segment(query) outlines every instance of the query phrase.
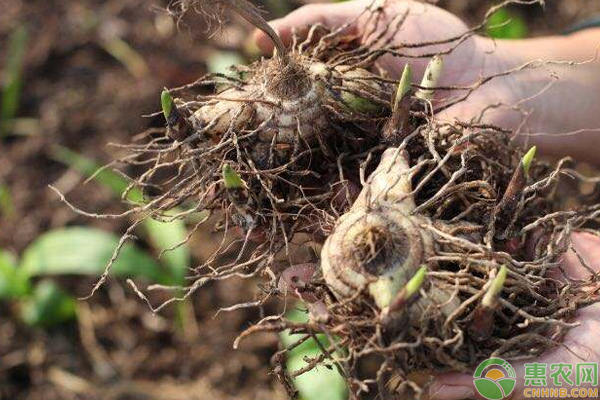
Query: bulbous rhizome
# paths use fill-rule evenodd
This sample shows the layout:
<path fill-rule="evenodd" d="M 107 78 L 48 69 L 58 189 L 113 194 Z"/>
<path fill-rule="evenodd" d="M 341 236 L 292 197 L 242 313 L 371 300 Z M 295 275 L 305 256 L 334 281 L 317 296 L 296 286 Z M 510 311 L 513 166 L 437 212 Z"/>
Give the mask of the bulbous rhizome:
<path fill-rule="evenodd" d="M 389 81 L 370 72 L 364 66 L 339 64 L 314 54 L 290 53 L 286 65 L 280 58 L 264 59 L 246 67 L 239 67 L 229 75 L 210 75 L 183 89 L 172 90 L 179 115 L 184 121 L 185 133 L 178 132 L 180 157 L 188 162 L 186 166 L 192 184 L 196 185 L 194 192 L 200 194 L 204 209 L 227 209 L 234 222 L 246 231 L 250 228 L 265 230 L 273 236 L 278 229 L 289 230 L 294 223 L 306 229 L 343 212 L 351 203 L 350 196 L 338 195 L 347 192 L 347 185 L 357 186 L 359 166 L 368 156 L 378 157 L 378 150 L 369 151 L 380 142 L 375 130 L 389 116 L 393 87 Z M 227 193 L 219 192 L 223 164 L 231 165 L 244 181 L 248 190 L 234 201 Z M 216 86 L 216 92 L 211 95 L 193 95 L 194 87 Z M 185 175 L 182 164 L 178 174 Z M 212 196 L 202 196 L 212 190 Z"/>

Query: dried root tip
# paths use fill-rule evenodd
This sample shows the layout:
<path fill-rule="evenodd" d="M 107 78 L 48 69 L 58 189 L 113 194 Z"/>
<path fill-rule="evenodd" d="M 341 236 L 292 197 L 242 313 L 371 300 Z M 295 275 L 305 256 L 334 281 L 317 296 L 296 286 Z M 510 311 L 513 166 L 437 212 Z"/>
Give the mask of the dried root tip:
<path fill-rule="evenodd" d="M 484 296 L 481 305 L 485 308 L 489 310 L 495 308 L 498 303 L 498 298 L 504 287 L 507 276 L 508 271 L 506 266 L 503 266 L 498 274 L 494 279 L 491 284 Z"/>
<path fill-rule="evenodd" d="M 244 182 L 236 171 L 228 164 L 223 165 L 222 177 L 224 185 L 227 190 L 231 190 L 242 189 L 246 186 Z"/>
<path fill-rule="evenodd" d="M 529 177 L 529 173 L 531 165 L 532 162 L 536 154 L 537 148 L 536 146 L 532 146 L 524 156 L 522 159 L 521 163 L 524 173 L 526 177 Z"/>
<path fill-rule="evenodd" d="M 444 62 L 442 56 L 437 55 L 432 58 L 428 64 L 426 69 L 422 80 L 420 86 L 422 87 L 417 92 L 415 96 L 423 100 L 430 101 L 434 98 L 434 92 L 433 88 L 437 86 L 442 73 L 443 69 Z"/>

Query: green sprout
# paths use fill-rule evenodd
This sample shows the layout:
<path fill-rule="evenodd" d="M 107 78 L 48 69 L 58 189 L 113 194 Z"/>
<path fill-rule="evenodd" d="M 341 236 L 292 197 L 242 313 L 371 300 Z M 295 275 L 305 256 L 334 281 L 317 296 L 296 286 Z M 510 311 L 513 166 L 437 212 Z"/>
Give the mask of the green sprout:
<path fill-rule="evenodd" d="M 412 77 L 412 70 L 411 65 L 407 63 L 404 68 L 398 87 L 394 103 L 394 109 L 397 109 L 400 103 L 410 91 L 411 87 Z"/>
<path fill-rule="evenodd" d="M 425 280 L 427 272 L 427 266 L 423 265 L 419 269 L 416 273 L 406 285 L 404 289 L 405 295 L 404 297 L 407 299 L 415 295 L 419 291 Z"/>
<path fill-rule="evenodd" d="M 231 190 L 236 189 L 240 189 L 244 187 L 244 182 L 239 175 L 229 164 L 224 164 L 222 174 L 224 183 L 226 189 Z"/>
<path fill-rule="evenodd" d="M 421 99 L 429 101 L 433 100 L 434 92 L 433 88 L 437 86 L 443 70 L 444 62 L 442 57 L 436 54 L 429 62 L 427 66 L 422 80 L 420 85 L 422 88 L 417 91 L 416 96 Z"/>
<path fill-rule="evenodd" d="M 504 287 L 507 276 L 508 270 L 506 266 L 502 266 L 499 273 L 494 279 L 491 285 L 485 294 L 482 302 L 482 306 L 486 308 L 493 308 L 497 302 L 498 295 L 500 294 Z"/>
<path fill-rule="evenodd" d="M 161 94 L 161 101 L 162 109 L 165 119 L 168 124 L 171 119 L 173 110 L 175 108 L 176 108 L 173 98 L 167 90 L 163 90 Z"/>
<path fill-rule="evenodd" d="M 531 164 L 536 154 L 537 148 L 536 146 L 532 146 L 523 157 L 522 162 L 523 169 L 526 177 L 527 176 L 528 178 L 531 165 Z"/>

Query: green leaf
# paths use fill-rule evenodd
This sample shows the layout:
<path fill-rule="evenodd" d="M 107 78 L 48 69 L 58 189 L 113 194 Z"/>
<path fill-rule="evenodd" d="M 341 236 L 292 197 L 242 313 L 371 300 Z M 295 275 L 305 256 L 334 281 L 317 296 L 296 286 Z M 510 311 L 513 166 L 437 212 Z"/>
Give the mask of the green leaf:
<path fill-rule="evenodd" d="M 21 316 L 24 322 L 32 326 L 41 327 L 48 327 L 72 320 L 76 317 L 76 299 L 65 292 L 55 283 L 49 280 L 42 280 L 35 288 L 32 297 L 21 305 Z"/>
<path fill-rule="evenodd" d="M 50 231 L 38 237 L 24 252 L 20 267 L 29 276 L 52 275 L 88 275 L 97 276 L 103 273 L 119 242 L 119 238 L 115 235 L 95 228 L 77 227 L 72 227 Z M 119 256 L 113 265 L 111 272 L 118 276 L 133 278 L 144 278 L 152 282 L 168 282 L 169 278 L 153 258 L 132 244 L 127 244 L 121 251 Z"/>
<path fill-rule="evenodd" d="M 128 43 L 119 37 L 113 37 L 100 43 L 104 50 L 112 56 L 124 66 L 129 71 L 131 75 L 138 79 L 142 79 L 149 74 L 150 69 L 143 56 Z"/>
<path fill-rule="evenodd" d="M 475 379 L 474 382 L 476 387 L 479 393 L 486 398 L 490 400 L 498 400 L 503 399 L 504 395 L 502 390 L 500 386 L 495 382 L 486 378 Z"/>
<path fill-rule="evenodd" d="M 21 297 L 28 293 L 30 289 L 29 283 L 27 278 L 16 266 L 16 262 L 12 256 L 6 252 L 0 250 L 0 299 L 13 299 Z"/>
<path fill-rule="evenodd" d="M 13 268 L 16 268 L 16 260 L 14 256 L 8 252 L 0 249 L 0 266 L 5 266 Z"/>
<path fill-rule="evenodd" d="M 291 1 L 287 0 L 265 0 L 265 3 L 269 11 L 271 12 L 272 16 L 278 18 L 283 17 L 292 11 L 294 8 Z"/>
<path fill-rule="evenodd" d="M 285 316 L 289 321 L 300 323 L 308 321 L 308 314 L 300 309 L 304 307 L 301 302 L 297 307 L 290 310 Z M 303 334 L 290 334 L 288 330 L 280 333 L 280 339 L 283 345 L 287 347 L 291 346 L 298 340 L 306 335 Z M 301 353 L 305 351 L 312 351 L 319 348 L 313 338 L 304 342 L 292 350 L 292 354 Z M 317 337 L 320 342 L 325 346 L 330 345 L 324 334 L 318 334 Z"/>
<path fill-rule="evenodd" d="M 98 172 L 101 166 L 93 160 L 64 147 L 60 146 L 55 146 L 52 150 L 52 156 L 55 160 L 71 167 L 87 177 L 94 176 L 95 180 L 112 191 L 117 196 L 121 196 L 131 182 L 113 171 L 106 169 Z M 143 199 L 142 191 L 137 188 L 132 188 L 128 193 L 127 200 L 134 202 L 141 202 Z"/>
<path fill-rule="evenodd" d="M 345 381 L 334 366 L 326 367 L 322 365 L 314 369 L 301 375 L 294 379 L 294 383 L 300 394 L 300 397 L 304 400 L 319 400 L 323 399 L 332 400 L 343 400 L 347 398 L 347 387 Z M 314 339 L 308 339 L 301 344 L 290 351 L 286 365 L 289 371 L 293 372 L 306 366 L 305 357 L 312 358 L 319 356 L 321 354 L 321 350 Z M 298 322 L 306 322 L 308 318 L 307 314 L 298 308 L 303 306 L 300 303 L 299 307 L 293 309 L 286 314 L 286 318 L 291 321 Z M 305 336 L 304 334 L 290 334 L 288 330 L 280 334 L 280 339 L 285 346 L 289 347 L 301 338 Z M 316 337 L 323 347 L 327 347 L 329 342 L 324 335 L 320 334 Z"/>
<path fill-rule="evenodd" d="M 506 9 L 502 8 L 491 15 L 486 26 L 486 31 L 489 37 L 500 39 L 518 39 L 526 37 L 528 32 L 527 26 L 523 18 L 510 12 Z"/>
<path fill-rule="evenodd" d="M 164 222 L 151 219 L 145 219 L 144 225 L 148 233 L 150 241 L 154 247 L 160 251 L 168 249 L 178 245 L 187 239 L 188 231 L 183 221 L 179 220 L 175 220 L 170 222 Z M 185 276 L 191 264 L 191 253 L 186 243 L 174 249 L 167 251 L 162 255 L 162 258 L 169 269 L 171 273 L 172 283 L 176 285 L 181 285 L 185 283 Z"/>
<path fill-rule="evenodd" d="M 4 72 L 5 80 L 2 91 L 2 102 L 0 110 L 0 137 L 4 136 L 5 130 L 7 123 L 10 119 L 14 118 L 18 110 L 22 87 L 22 74 L 23 62 L 27 46 L 28 38 L 28 29 L 24 26 L 20 26 L 11 34 L 6 55 Z"/>
<path fill-rule="evenodd" d="M 338 372 L 336 368 L 332 366 L 328 368 L 323 365 L 321 365 L 295 378 L 294 383 L 299 392 L 300 396 L 303 400 L 343 400 L 347 398 L 347 387 L 344 379 Z M 291 373 L 306 366 L 305 357 L 313 358 L 319 356 L 322 352 L 318 349 L 313 349 L 298 353 L 293 354 L 289 357 L 286 365 Z"/>
<path fill-rule="evenodd" d="M 244 182 L 236 171 L 228 164 L 223 164 L 222 176 L 224 183 L 226 189 L 240 189 L 244 187 Z"/>
<path fill-rule="evenodd" d="M 164 117 L 167 122 L 169 122 L 173 109 L 175 106 L 173 98 L 167 90 L 163 90 L 161 94 L 161 104 Z"/>
<path fill-rule="evenodd" d="M 232 67 L 242 64 L 244 64 L 244 60 L 237 52 L 221 51 L 214 51 L 208 56 L 207 61 L 207 67 L 210 73 L 218 73 L 233 77 L 239 77 L 239 75 Z"/>

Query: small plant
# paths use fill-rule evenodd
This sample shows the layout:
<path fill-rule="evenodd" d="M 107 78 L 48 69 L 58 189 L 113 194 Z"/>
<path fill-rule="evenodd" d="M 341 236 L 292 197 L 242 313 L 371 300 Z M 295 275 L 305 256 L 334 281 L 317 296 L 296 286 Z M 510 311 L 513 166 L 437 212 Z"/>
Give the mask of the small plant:
<path fill-rule="evenodd" d="M 47 327 L 71 320 L 76 317 L 76 300 L 49 277 L 69 275 L 99 276 L 112 258 L 119 242 L 119 236 L 98 229 L 85 227 L 68 227 L 70 228 L 52 230 L 40 236 L 25 249 L 19 262 L 6 252 L 0 251 L 0 301 L 13 301 L 19 305 L 21 319 L 28 324 L 37 327 Z M 165 222 L 150 220 L 144 221 L 145 235 L 151 245 L 161 252 L 156 254 L 163 261 L 162 265 L 151 256 L 133 245 L 127 245 L 121 251 L 113 266 L 113 273 L 121 278 L 142 279 L 148 282 L 177 287 L 185 285 L 185 275 L 191 263 L 191 256 L 187 246 L 176 246 L 187 238 L 188 233 L 183 221 Z M 63 147 L 54 147 L 53 157 L 95 180 L 120 197 L 129 184 L 124 178 L 111 171 L 99 169 L 100 164 Z M 132 202 L 141 201 L 143 196 L 136 190 L 128 192 L 127 199 Z M 181 305 L 178 311 L 178 318 L 186 318 Z M 171 251 L 162 251 L 177 247 Z M 184 326 L 186 321 L 180 321 Z"/>
<path fill-rule="evenodd" d="M 49 277 L 56 276 L 75 275 L 97 276 L 104 270 L 106 263 L 110 260 L 119 241 L 118 236 L 94 228 L 73 227 L 50 231 L 38 237 L 31 245 L 27 247 L 19 261 L 0 250 L 0 301 L 15 301 L 19 306 L 21 319 L 28 324 L 37 327 L 48 327 L 68 321 L 76 317 L 76 299 L 65 291 Z M 142 278 L 150 282 L 161 282 L 165 284 L 172 284 L 173 280 L 170 273 L 166 271 L 149 256 L 136 247 L 129 245 L 121 253 L 121 257 L 115 262 L 114 273 L 118 276 L 129 278 Z"/>

